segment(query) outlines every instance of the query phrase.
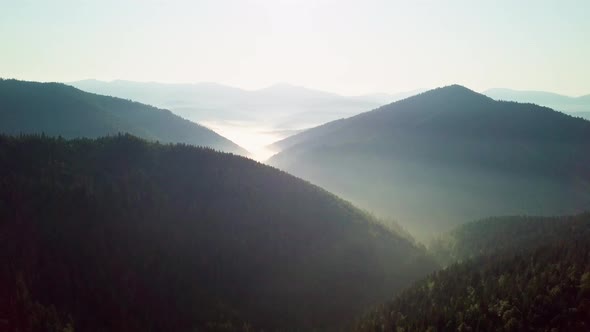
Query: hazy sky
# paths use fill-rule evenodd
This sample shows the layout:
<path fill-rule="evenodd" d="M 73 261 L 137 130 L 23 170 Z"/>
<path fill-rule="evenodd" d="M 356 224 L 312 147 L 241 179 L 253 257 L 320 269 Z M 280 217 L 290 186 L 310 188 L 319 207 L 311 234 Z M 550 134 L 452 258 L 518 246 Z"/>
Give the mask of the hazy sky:
<path fill-rule="evenodd" d="M 277 82 L 283 82 L 347 94 L 402 91 L 458 83 L 477 90 L 495 87 L 546 90 L 572 95 L 590 94 L 590 1 L 498 0 L 415 1 L 373 0 L 272 0 L 114 1 L 54 0 L 48 1 L 0 0 L 0 77 L 47 81 L 70 81 L 88 78 L 175 82 L 193 82 L 212 81 L 245 88 L 258 88 Z"/>

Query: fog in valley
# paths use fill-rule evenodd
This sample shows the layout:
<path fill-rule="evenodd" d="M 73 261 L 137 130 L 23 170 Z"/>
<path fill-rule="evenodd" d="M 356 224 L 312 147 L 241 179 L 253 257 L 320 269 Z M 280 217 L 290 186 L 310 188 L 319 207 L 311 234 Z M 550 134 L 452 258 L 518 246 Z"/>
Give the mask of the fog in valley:
<path fill-rule="evenodd" d="M 0 332 L 141 332 L 196 331 L 229 332 L 312 331 L 396 332 L 493 331 L 590 331 L 590 28 L 590 2 L 581 0 L 476 2 L 467 0 L 431 1 L 347 0 L 126 0 L 52 1 L 5 1 L 0 8 Z"/>

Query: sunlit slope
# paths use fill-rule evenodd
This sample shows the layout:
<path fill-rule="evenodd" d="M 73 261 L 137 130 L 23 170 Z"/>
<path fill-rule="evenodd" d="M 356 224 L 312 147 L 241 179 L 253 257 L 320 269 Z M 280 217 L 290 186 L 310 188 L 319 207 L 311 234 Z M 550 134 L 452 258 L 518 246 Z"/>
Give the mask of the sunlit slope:
<path fill-rule="evenodd" d="M 210 147 L 219 150 L 245 155 L 247 151 L 211 130 L 177 116 L 168 111 L 128 100 L 87 93 L 67 85 L 56 83 L 42 83 L 11 80 L 0 80 L 0 132 L 9 134 L 30 133 L 44 133 L 48 135 L 72 138 L 79 137 L 96 137 L 115 134 L 120 132 L 133 134 L 153 141 L 185 143 L 193 145 Z"/>
<path fill-rule="evenodd" d="M 493 217 L 467 223 L 459 226 L 447 233 L 439 235 L 429 246 L 430 252 L 440 260 L 441 264 L 446 265 L 479 257 L 500 254 L 511 254 L 520 253 L 546 245 L 554 243 L 559 244 L 574 241 L 587 242 L 590 237 L 590 212 L 572 216 L 550 217 L 521 216 Z"/>
<path fill-rule="evenodd" d="M 496 255 L 454 265 L 435 273 L 407 290 L 400 296 L 366 314 L 359 319 L 353 331 L 382 331 L 386 332 L 409 331 L 588 331 L 590 327 L 590 265 L 590 246 L 587 241 L 571 241 L 541 247 L 524 253 Z"/>
<path fill-rule="evenodd" d="M 283 150 L 270 160 L 271 164 L 316 183 L 378 214 L 394 217 L 417 235 L 426 236 L 464 222 L 493 215 L 517 215 L 521 214 L 554 215 L 575 213 L 590 207 L 590 122 L 536 105 L 497 101 L 460 86 L 455 85 L 429 91 L 351 118 L 332 122 L 295 135 L 275 144 L 275 148 Z"/>
<path fill-rule="evenodd" d="M 72 140 L 32 137 L 14 138 L 0 137 L 0 251 L 10 262 L 0 266 L 0 316 L 16 329 L 23 330 L 50 309 L 56 314 L 40 321 L 59 326 L 71 321 L 76 331 L 162 331 L 241 330 L 245 321 L 257 328 L 307 330 L 315 328 L 339 330 L 368 305 L 382 301 L 436 267 L 425 251 L 402 236 L 383 227 L 371 217 L 326 191 L 285 173 L 242 157 L 184 145 L 159 145 L 128 136 L 116 136 L 111 138 Z"/>
<path fill-rule="evenodd" d="M 490 331 L 587 331 L 590 326 L 590 212 L 574 216 L 554 217 L 534 217 L 530 216 L 496 217 L 468 223 L 439 238 L 429 249 L 449 266 L 417 283 L 386 304 L 376 308 L 358 320 L 355 331 L 467 331 L 471 330 Z"/>

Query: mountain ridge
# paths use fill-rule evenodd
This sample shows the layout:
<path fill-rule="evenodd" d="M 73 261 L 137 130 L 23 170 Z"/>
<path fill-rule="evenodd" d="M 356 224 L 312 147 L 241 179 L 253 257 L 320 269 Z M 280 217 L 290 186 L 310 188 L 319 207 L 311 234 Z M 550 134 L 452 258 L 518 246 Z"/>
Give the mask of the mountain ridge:
<path fill-rule="evenodd" d="M 427 220 L 440 220 L 441 224 L 452 224 L 498 214 L 570 214 L 580 212 L 590 206 L 590 193 L 584 184 L 590 181 L 587 170 L 590 159 L 583 151 L 590 149 L 590 122 L 537 105 L 498 101 L 457 85 L 432 90 L 349 118 L 335 121 L 307 130 L 278 142 L 273 146 L 280 151 L 269 160 L 270 164 L 319 184 L 367 209 L 380 215 L 397 219 L 412 232 L 425 232 L 415 227 L 421 224 L 433 227 Z M 548 201 L 552 191 L 564 194 Z M 415 199 L 403 194 L 409 192 Z M 424 206 L 417 197 L 423 197 Z"/>
<path fill-rule="evenodd" d="M 199 83 L 175 84 L 155 83 L 151 84 L 131 81 L 118 85 L 114 82 L 96 81 L 87 81 L 69 82 L 75 86 L 86 91 L 121 97 L 127 97 L 161 107 L 169 108 L 174 112 L 197 122 L 226 120 L 237 121 L 253 121 L 273 124 L 274 129 L 301 129 L 375 108 L 383 104 L 407 95 L 409 93 L 379 95 L 345 96 L 340 94 L 284 83 L 279 83 L 258 89 L 250 90 L 232 87 L 215 83 L 208 91 Z M 284 123 L 290 123 L 289 128 L 284 127 Z"/>
<path fill-rule="evenodd" d="M 229 152 L 247 155 L 247 151 L 227 139 L 207 128 L 180 117 L 165 109 L 161 109 L 122 98 L 112 97 L 86 92 L 62 83 L 43 83 L 12 80 L 0 80 L 0 103 L 2 107 L 0 114 L 3 119 L 0 130 L 10 134 L 43 132 L 49 135 L 61 135 L 65 137 L 95 137 L 122 132 L 128 132 L 148 139 L 166 142 L 179 142 L 210 147 Z"/>
<path fill-rule="evenodd" d="M 513 101 L 517 102 L 530 103 L 548 107 L 577 117 L 577 113 L 586 118 L 588 117 L 582 112 L 590 112 L 590 94 L 578 96 L 570 96 L 546 91 L 524 90 L 517 90 L 505 88 L 493 88 L 485 91 L 482 93 L 498 100 Z"/>
<path fill-rule="evenodd" d="M 323 189 L 271 167 L 240 156 L 182 144 L 163 145 L 124 135 L 103 138 L 70 140 L 37 136 L 11 137 L 0 135 L 0 238 L 0 250 L 12 259 L 0 268 L 0 316 L 15 330 L 26 330 L 47 312 L 55 313 L 39 323 L 49 326 L 38 330 L 53 331 L 53 326 L 70 324 L 80 331 L 182 331 L 205 330 L 233 331 L 252 330 L 340 330 L 367 305 L 377 303 L 437 267 L 425 250 L 391 229 L 387 229 L 371 216 Z"/>

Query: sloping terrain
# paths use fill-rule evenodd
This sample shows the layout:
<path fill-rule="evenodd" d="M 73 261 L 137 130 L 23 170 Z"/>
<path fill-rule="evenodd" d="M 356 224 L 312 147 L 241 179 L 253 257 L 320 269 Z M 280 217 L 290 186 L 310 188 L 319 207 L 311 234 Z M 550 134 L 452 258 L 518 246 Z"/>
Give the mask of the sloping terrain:
<path fill-rule="evenodd" d="M 209 129 L 175 115 L 169 111 L 127 100 L 88 93 L 66 85 L 57 83 L 42 83 L 11 80 L 0 80 L 0 132 L 8 134 L 33 133 L 70 138 L 85 137 L 97 137 L 122 133 L 129 133 L 146 139 L 163 142 L 185 143 L 193 145 L 210 147 L 219 150 L 243 155 L 247 155 L 247 151 Z"/>
<path fill-rule="evenodd" d="M 577 213 L 590 207 L 590 122 L 536 105 L 497 101 L 457 85 L 429 91 L 350 118 L 336 121 L 305 131 L 274 144 L 280 152 L 269 160 L 271 164 L 326 188 L 362 207 L 382 216 L 395 218 L 411 232 L 422 239 L 465 222 L 495 215 L 561 215 Z"/>
<path fill-rule="evenodd" d="M 354 331 L 539 331 L 586 331 L 590 329 L 590 247 L 587 241 L 571 241 L 560 245 L 545 246 L 525 253 L 497 255 L 453 265 L 434 274 L 405 291 L 398 297 L 384 305 L 371 311 L 357 321 Z"/>
<path fill-rule="evenodd" d="M 367 306 L 380 302 L 437 267 L 424 249 L 419 248 L 403 236 L 387 229 L 370 216 L 328 192 L 285 173 L 242 157 L 184 145 L 160 145 L 123 134 L 109 138 L 70 140 L 31 136 L 16 138 L 0 136 L 0 251 L 5 263 L 0 265 L 0 323 L 6 331 L 63 331 L 71 326 L 77 331 L 156 331 L 247 330 L 251 327 L 268 330 L 339 330 Z"/>
<path fill-rule="evenodd" d="M 458 261 L 463 261 L 481 256 L 488 256 L 496 254 L 506 254 L 524 252 L 549 244 L 563 244 L 573 241 L 585 242 L 590 236 L 590 213 L 586 212 L 575 216 L 547 217 L 524 216 L 492 217 L 460 225 L 448 233 L 439 235 L 429 246 L 432 254 L 444 265 Z"/>
<path fill-rule="evenodd" d="M 532 103 L 575 115 L 578 112 L 590 112 L 590 95 L 586 95 L 577 97 L 572 97 L 544 91 L 524 91 L 499 88 L 485 90 L 483 94 L 497 100 L 512 101 L 524 103 Z"/>

